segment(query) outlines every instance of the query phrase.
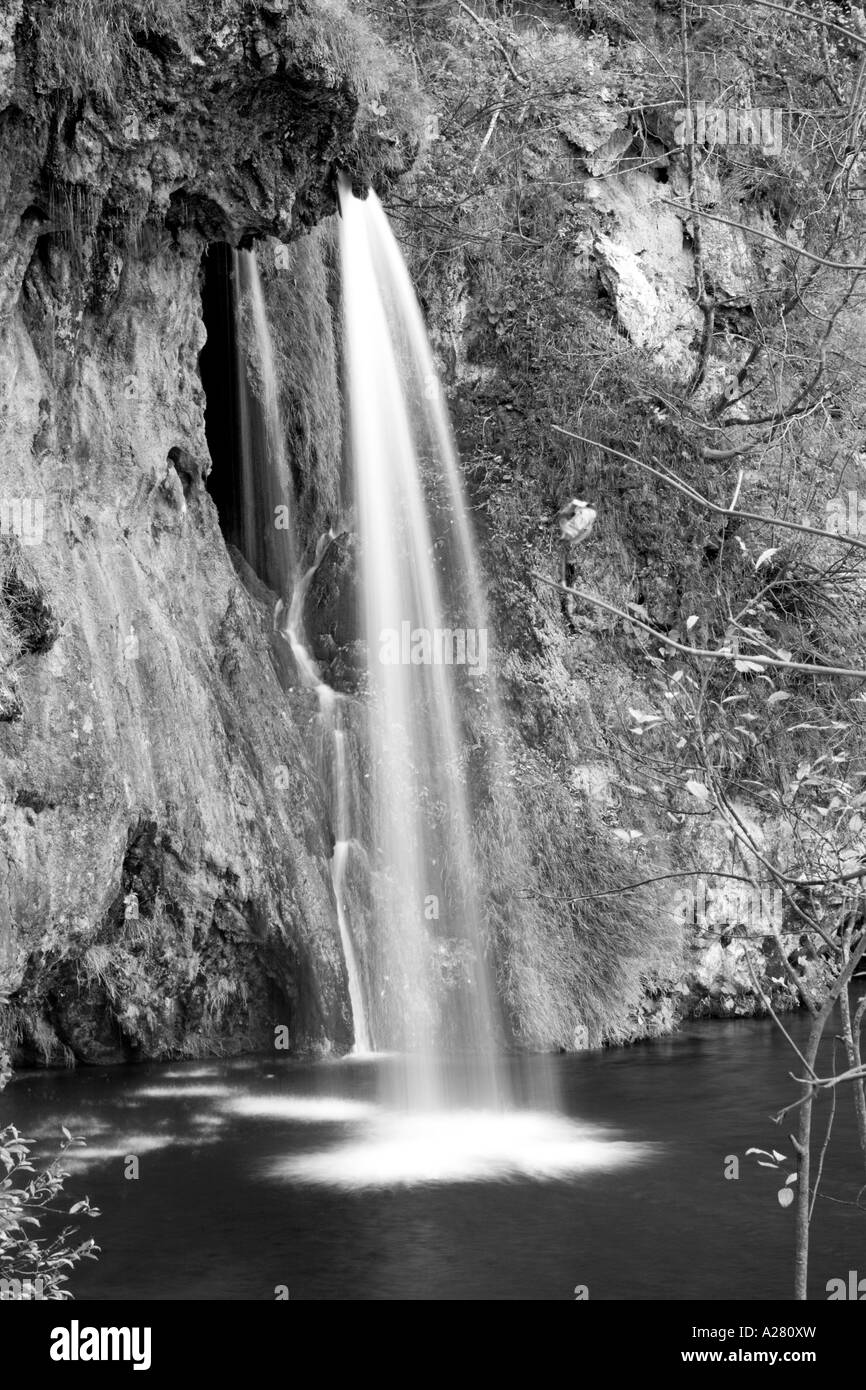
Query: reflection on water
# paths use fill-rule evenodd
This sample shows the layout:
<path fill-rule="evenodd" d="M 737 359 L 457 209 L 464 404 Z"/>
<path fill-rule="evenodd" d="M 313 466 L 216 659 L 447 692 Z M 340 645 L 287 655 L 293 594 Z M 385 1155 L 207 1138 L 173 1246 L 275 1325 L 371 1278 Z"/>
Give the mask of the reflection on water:
<path fill-rule="evenodd" d="M 89 1140 L 87 1149 L 68 1153 L 70 1197 L 88 1195 L 104 1214 L 85 1228 L 102 1246 L 101 1261 L 75 1273 L 71 1287 L 81 1299 L 273 1299 L 276 1285 L 288 1285 L 292 1299 L 569 1299 L 576 1284 L 587 1284 L 591 1299 L 790 1298 L 793 1212 L 778 1207 L 775 1176 L 742 1159 L 748 1146 L 775 1147 L 790 1156 L 790 1140 L 767 1117 L 793 1096 L 788 1050 L 769 1022 L 695 1023 L 675 1037 L 626 1050 L 559 1058 L 513 1058 L 507 1064 L 521 1111 L 408 1117 L 381 1107 L 382 1071 L 399 1060 L 304 1064 L 264 1057 L 216 1064 L 24 1073 L 0 1096 L 0 1124 L 12 1119 L 48 1158 L 61 1124 Z M 855 1266 L 866 1226 L 850 1205 L 861 1182 L 853 1124 L 840 1098 L 825 1175 L 826 1200 L 818 1200 L 813 1237 L 812 1298 L 825 1298 L 825 1282 Z M 538 1100 L 551 1065 L 563 1100 L 560 1115 Z M 740 1155 L 740 1179 L 725 1181 L 725 1160 Z M 138 1180 L 125 1178 L 130 1155 L 139 1156 Z M 798 1041 L 807 1021 L 796 1017 L 789 1025 Z M 815 1126 L 823 1134 L 823 1106 Z"/>

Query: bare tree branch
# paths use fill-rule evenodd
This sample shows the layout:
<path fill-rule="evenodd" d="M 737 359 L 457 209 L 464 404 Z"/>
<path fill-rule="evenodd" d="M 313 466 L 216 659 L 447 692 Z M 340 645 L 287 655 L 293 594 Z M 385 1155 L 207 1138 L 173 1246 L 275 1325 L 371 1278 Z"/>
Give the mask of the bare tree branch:
<path fill-rule="evenodd" d="M 755 236 L 777 245 L 790 252 L 832 269 L 855 273 L 866 271 L 866 264 L 853 262 L 841 262 L 822 257 L 772 234 L 746 225 L 740 222 L 710 213 L 703 209 L 694 210 L 680 201 L 660 197 L 656 200 L 671 206 L 679 210 L 697 215 Z"/>
<path fill-rule="evenodd" d="M 654 468 L 641 460 L 596 440 L 581 435 L 554 424 L 550 427 L 558 433 L 599 448 L 610 454 L 634 465 L 672 487 L 717 515 L 748 520 L 828 539 L 838 543 L 866 550 L 866 542 L 856 537 L 829 531 L 803 523 L 797 523 L 774 516 L 768 516 L 741 510 L 735 510 L 713 503 L 688 484 L 671 473 Z"/>
<path fill-rule="evenodd" d="M 531 569 L 528 573 L 538 581 L 565 594 L 570 595 L 602 609 L 642 629 L 656 640 L 685 655 L 706 660 L 723 660 L 734 663 L 746 661 L 751 665 L 807 672 L 814 675 L 839 676 L 866 681 L 866 669 L 839 667 L 820 664 L 789 661 L 751 653 L 747 656 L 725 649 L 714 650 L 687 646 L 654 629 L 648 624 L 601 598 L 549 578 Z"/>

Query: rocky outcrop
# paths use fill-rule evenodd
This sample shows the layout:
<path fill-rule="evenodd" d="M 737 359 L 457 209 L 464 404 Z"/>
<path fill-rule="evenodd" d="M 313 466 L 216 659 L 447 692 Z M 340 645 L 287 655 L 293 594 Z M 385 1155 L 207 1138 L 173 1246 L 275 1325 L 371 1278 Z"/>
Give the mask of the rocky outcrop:
<path fill-rule="evenodd" d="M 4 657 L 0 706 L 3 789 L 0 853 L 0 1001 L 4 1031 L 26 1058 L 94 1060 L 273 1045 L 274 1027 L 286 1025 L 296 1050 L 346 1047 L 351 1037 L 320 782 L 304 741 L 307 694 L 293 690 L 285 652 L 274 649 L 272 595 L 238 577 L 206 486 L 210 467 L 198 357 L 203 344 L 201 260 L 209 242 L 263 235 L 292 239 L 334 206 L 334 167 L 338 159 L 380 179 L 403 158 L 393 136 L 381 137 L 359 94 L 361 26 L 336 31 L 327 7 L 272 2 L 225 5 L 220 29 L 207 29 L 196 6 L 150 4 L 95 7 L 89 52 L 60 29 L 65 7 L 7 6 L 0 31 L 0 139 L 3 211 L 0 238 L 0 497 L 39 502 L 44 522 L 40 537 L 4 522 L 0 563 Z M 99 58 L 111 63 L 109 88 L 93 86 Z"/>
<path fill-rule="evenodd" d="M 366 652 L 360 633 L 359 595 L 357 589 L 357 539 L 352 533 L 344 532 L 332 539 L 325 549 L 307 594 L 304 609 L 304 623 L 311 642 L 313 654 L 329 684 L 336 689 L 349 692 L 357 691 L 366 670 Z"/>

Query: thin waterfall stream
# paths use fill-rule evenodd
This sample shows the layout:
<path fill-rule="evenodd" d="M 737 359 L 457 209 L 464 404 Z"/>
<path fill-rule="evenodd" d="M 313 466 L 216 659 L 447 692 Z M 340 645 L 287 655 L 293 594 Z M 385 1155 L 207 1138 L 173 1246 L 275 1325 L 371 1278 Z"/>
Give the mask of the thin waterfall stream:
<path fill-rule="evenodd" d="M 299 574 L 284 425 L 281 415 L 274 349 L 256 253 L 244 250 L 232 252 L 237 298 L 238 330 L 236 334 L 239 440 L 242 487 L 242 536 L 244 553 L 259 573 L 277 584 L 281 594 L 275 617 L 278 629 L 292 651 L 302 684 L 317 695 L 322 750 L 327 765 L 320 770 L 330 793 L 329 812 L 335 840 L 330 866 L 355 1036 L 354 1053 L 363 1054 L 372 1051 L 361 971 L 344 902 L 344 885 L 347 857 L 352 835 L 349 785 L 340 704 L 342 696 L 325 683 L 305 642 L 302 614 L 307 591 L 332 535 L 327 532 L 319 538 L 312 564 Z M 275 511 L 282 507 L 287 523 L 275 528 Z"/>
<path fill-rule="evenodd" d="M 232 270 L 236 288 L 235 379 L 237 383 L 241 488 L 241 537 L 243 554 L 262 580 L 284 595 L 293 581 L 297 563 L 294 531 L 289 524 L 276 529 L 273 521 L 278 508 L 291 517 L 291 486 L 272 342 L 262 284 L 254 251 L 232 251 Z"/>
<path fill-rule="evenodd" d="M 346 969 L 355 1038 L 353 1054 L 362 1055 L 373 1051 L 369 1027 L 361 971 L 344 900 L 346 865 L 351 842 L 354 838 L 350 805 L 350 787 L 341 710 L 342 696 L 323 680 L 306 644 L 303 629 L 303 607 L 309 587 L 328 544 L 333 538 L 332 533 L 325 533 L 318 541 L 313 562 L 294 586 L 285 626 L 281 631 L 294 654 L 303 683 L 317 694 L 323 746 L 330 753 L 330 767 L 324 771 L 332 789 L 330 810 L 334 841 L 330 865 L 340 935 Z"/>

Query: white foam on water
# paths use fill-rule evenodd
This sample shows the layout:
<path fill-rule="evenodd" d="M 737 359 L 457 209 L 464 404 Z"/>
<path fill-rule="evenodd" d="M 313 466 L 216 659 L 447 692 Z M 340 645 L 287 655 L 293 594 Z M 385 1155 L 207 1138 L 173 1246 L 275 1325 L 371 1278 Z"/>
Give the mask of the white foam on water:
<path fill-rule="evenodd" d="M 163 1086 L 157 1085 L 141 1088 L 134 1093 L 136 1097 L 150 1099 L 217 1098 L 231 1095 L 231 1087 L 217 1083 L 209 1085 L 185 1084 Z"/>
<path fill-rule="evenodd" d="M 302 1123 L 339 1123 L 365 1120 L 376 1113 L 377 1107 L 371 1104 L 342 1098 L 325 1096 L 274 1096 L 246 1096 L 234 1098 L 223 1107 L 230 1113 L 251 1118 L 263 1118 L 292 1121 Z"/>
<path fill-rule="evenodd" d="M 212 1067 L 185 1067 L 184 1066 L 160 1072 L 161 1077 L 165 1080 L 199 1080 L 219 1075 L 219 1069 Z"/>
<path fill-rule="evenodd" d="M 561 1116 L 531 1111 L 450 1111 L 379 1116 L 362 1127 L 361 1131 L 343 1144 L 279 1160 L 268 1169 L 269 1176 L 297 1183 L 349 1190 L 527 1179 L 538 1181 L 558 1180 L 589 1171 L 606 1171 L 647 1160 L 652 1147 L 615 1138 L 605 1129 L 583 1125 Z"/>
<path fill-rule="evenodd" d="M 337 1056 L 331 1056 L 321 1061 L 319 1065 L 323 1066 L 334 1067 L 344 1066 L 348 1064 L 353 1067 L 357 1065 L 376 1065 L 396 1059 L 402 1060 L 404 1054 L 394 1051 L 382 1051 L 362 1053 L 353 1051 Z"/>
<path fill-rule="evenodd" d="M 90 1166 L 96 1163 L 122 1159 L 129 1155 L 139 1156 L 173 1146 L 179 1142 L 176 1135 L 169 1133 L 156 1135 L 150 1134 L 127 1133 L 108 1142 L 97 1145 L 71 1148 L 62 1155 L 60 1162 L 63 1167 L 78 1168 Z"/>
<path fill-rule="evenodd" d="M 221 1114 L 201 1113 L 194 1116 L 191 1123 L 198 1129 L 203 1130 L 214 1130 L 222 1128 L 226 1123 L 226 1117 Z"/>
<path fill-rule="evenodd" d="M 61 1126 L 65 1127 L 73 1136 L 86 1138 L 90 1135 L 110 1130 L 109 1122 L 100 1119 L 93 1113 L 86 1112 L 72 1117 L 63 1114 L 52 1117 L 49 1122 L 36 1126 L 26 1126 L 23 1131 L 26 1138 L 50 1143 L 56 1141 L 58 1144 L 63 1141 Z"/>

